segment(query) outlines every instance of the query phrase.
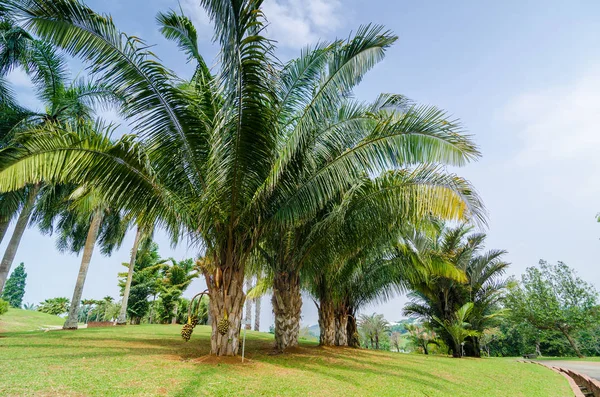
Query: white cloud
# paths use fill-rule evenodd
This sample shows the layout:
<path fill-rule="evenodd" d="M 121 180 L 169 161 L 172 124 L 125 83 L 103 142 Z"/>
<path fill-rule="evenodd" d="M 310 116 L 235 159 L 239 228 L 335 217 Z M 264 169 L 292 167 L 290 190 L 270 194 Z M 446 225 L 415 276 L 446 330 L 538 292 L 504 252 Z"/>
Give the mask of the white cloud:
<path fill-rule="evenodd" d="M 339 27 L 341 23 L 339 16 L 341 11 L 341 2 L 337 0 L 266 0 L 263 7 L 268 23 L 267 30 L 269 37 L 277 41 L 281 47 L 300 48 L 310 43 L 314 43 Z"/>
<path fill-rule="evenodd" d="M 299 48 L 318 41 L 336 29 L 341 25 L 341 0 L 266 0 L 263 4 L 263 10 L 267 19 L 267 32 L 269 37 L 277 41 L 280 47 Z M 200 39 L 205 39 L 207 35 L 212 35 L 212 29 L 210 19 L 197 0 L 181 0 L 180 4 L 184 12 L 194 23 L 199 33 Z"/>
<path fill-rule="evenodd" d="M 571 198 L 591 198 L 600 193 L 600 185 L 596 181 L 600 168 L 600 127 L 598 122 L 600 114 L 600 72 L 596 71 L 584 74 L 567 84 L 548 88 L 534 92 L 525 93 L 514 99 L 504 110 L 502 115 L 512 130 L 516 132 L 515 137 L 522 142 L 514 142 L 522 148 L 515 156 L 507 162 L 507 166 L 519 168 L 525 172 L 534 170 L 536 177 L 532 182 L 540 184 L 543 188 Z"/>

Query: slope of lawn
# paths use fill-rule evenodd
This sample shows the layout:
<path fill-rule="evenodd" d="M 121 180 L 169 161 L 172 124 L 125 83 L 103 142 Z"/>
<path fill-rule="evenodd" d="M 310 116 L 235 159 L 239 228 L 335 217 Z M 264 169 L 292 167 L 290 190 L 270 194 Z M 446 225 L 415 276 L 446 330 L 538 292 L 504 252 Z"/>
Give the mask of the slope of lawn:
<path fill-rule="evenodd" d="M 162 325 L 144 325 L 66 331 L 5 333 L 0 340 L 0 396 L 252 396 L 257 395 L 274 396 L 349 396 L 523 396 L 558 397 L 569 396 L 569 389 L 564 378 L 543 367 L 504 359 L 455 359 L 444 357 L 413 355 L 344 348 L 321 348 L 306 342 L 292 352 L 284 355 L 271 355 L 272 334 L 248 332 L 246 351 L 247 361 L 242 364 L 239 358 L 218 359 L 209 355 L 209 327 L 197 326 L 189 343 L 180 340 L 180 326 Z"/>
<path fill-rule="evenodd" d="M 63 325 L 65 320 L 60 317 L 36 311 L 32 311 L 10 308 L 4 315 L 0 316 L 0 333 L 9 332 L 35 331 L 43 329 L 51 328 Z"/>

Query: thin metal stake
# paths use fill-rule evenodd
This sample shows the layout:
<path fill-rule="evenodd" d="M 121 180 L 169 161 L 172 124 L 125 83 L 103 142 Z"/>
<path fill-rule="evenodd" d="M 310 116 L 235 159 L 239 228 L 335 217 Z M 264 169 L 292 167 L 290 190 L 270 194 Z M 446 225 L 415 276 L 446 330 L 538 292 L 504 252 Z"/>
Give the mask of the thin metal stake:
<path fill-rule="evenodd" d="M 246 327 L 244 327 L 243 341 L 242 350 L 242 364 L 244 361 L 245 348 L 246 332 Z"/>

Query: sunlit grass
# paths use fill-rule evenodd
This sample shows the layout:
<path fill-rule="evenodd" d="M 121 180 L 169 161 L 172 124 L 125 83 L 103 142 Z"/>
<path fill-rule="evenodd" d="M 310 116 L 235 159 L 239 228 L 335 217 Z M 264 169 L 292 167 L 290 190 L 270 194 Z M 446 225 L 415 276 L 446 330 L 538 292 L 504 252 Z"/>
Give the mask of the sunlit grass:
<path fill-rule="evenodd" d="M 339 396 L 529 396 L 558 397 L 570 395 L 565 379 L 541 366 L 518 363 L 514 360 L 496 359 L 455 359 L 444 357 L 402 354 L 343 348 L 321 348 L 306 342 L 289 354 L 271 356 L 272 334 L 248 332 L 246 351 L 248 360 L 242 364 L 239 359 L 217 359 L 209 356 L 209 327 L 197 326 L 190 342 L 186 343 L 179 337 L 180 327 L 168 325 L 144 325 L 66 331 L 5 333 L 0 340 L 0 395 L 5 396 L 197 396 L 202 395 L 217 396 L 282 395 Z"/>

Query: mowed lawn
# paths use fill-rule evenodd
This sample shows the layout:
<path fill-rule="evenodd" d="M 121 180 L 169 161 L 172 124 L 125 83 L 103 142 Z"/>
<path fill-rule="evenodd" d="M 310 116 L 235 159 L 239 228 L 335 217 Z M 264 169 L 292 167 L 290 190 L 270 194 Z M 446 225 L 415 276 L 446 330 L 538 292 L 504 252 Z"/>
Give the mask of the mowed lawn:
<path fill-rule="evenodd" d="M 0 396 L 294 396 L 513 396 L 559 397 L 572 395 L 564 378 L 538 365 L 525 364 L 505 359 L 454 359 L 446 357 L 403 354 L 344 348 L 320 348 L 308 342 L 288 354 L 271 356 L 272 334 L 248 332 L 246 351 L 247 361 L 242 364 L 239 358 L 218 359 L 209 355 L 209 327 L 197 326 L 189 343 L 180 339 L 180 326 L 162 325 L 144 325 L 66 331 L 6 332 L 0 338 Z M 0 328 L 9 329 L 6 315 L 0 318 Z"/>

